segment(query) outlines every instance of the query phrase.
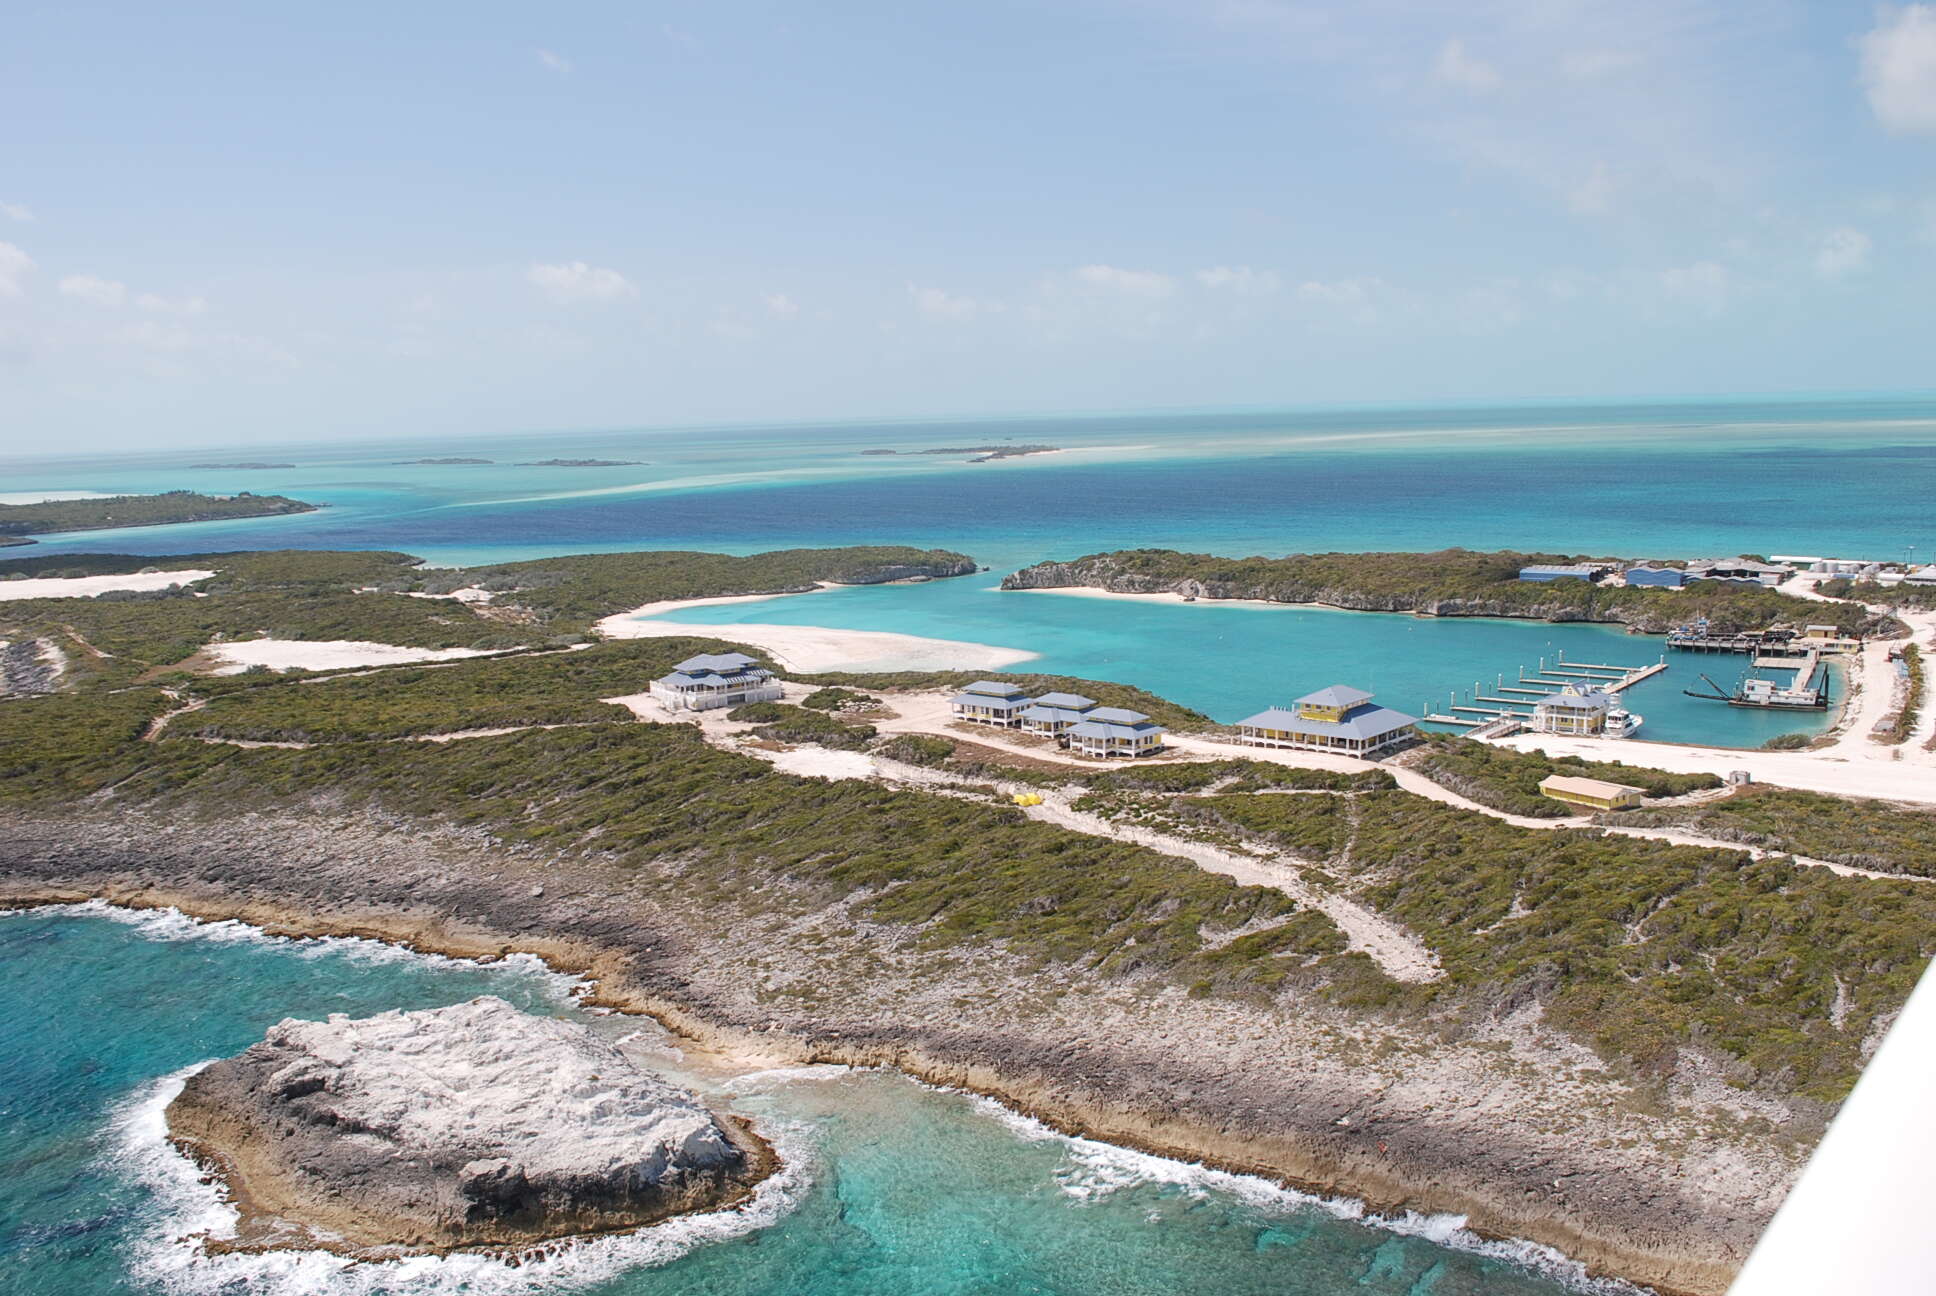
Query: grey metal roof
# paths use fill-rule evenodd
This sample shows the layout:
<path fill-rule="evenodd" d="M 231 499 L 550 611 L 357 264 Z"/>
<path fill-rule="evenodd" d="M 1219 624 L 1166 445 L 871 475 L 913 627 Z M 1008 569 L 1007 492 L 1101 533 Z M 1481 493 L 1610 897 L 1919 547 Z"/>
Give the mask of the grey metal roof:
<path fill-rule="evenodd" d="M 1086 713 L 1085 718 L 1100 722 L 1127 725 L 1134 725 L 1148 722 L 1151 718 L 1143 713 L 1123 708 L 1105 707 L 1098 707 Z"/>
<path fill-rule="evenodd" d="M 1546 576 L 1558 578 L 1573 577 L 1587 579 L 1597 572 L 1607 570 L 1604 566 L 1541 564 L 1534 564 L 1520 568 L 1520 578 L 1524 579 L 1531 575 Z"/>
<path fill-rule="evenodd" d="M 1165 733 L 1164 727 L 1149 721 L 1145 717 L 1143 721 L 1136 723 L 1105 721 L 1087 718 L 1073 726 L 1068 732 L 1074 736 L 1097 738 L 1128 738 L 1153 733 Z"/>
<path fill-rule="evenodd" d="M 1272 708 L 1239 722 L 1240 726 L 1281 731 L 1308 736 L 1340 737 L 1367 740 L 1379 738 L 1417 723 L 1417 718 L 1383 706 L 1366 706 L 1349 713 L 1342 722 L 1314 721 L 1282 708 Z"/>
<path fill-rule="evenodd" d="M 734 672 L 759 665 L 754 658 L 741 653 L 701 654 L 674 665 L 674 672 L 692 674 L 710 672 Z"/>
<path fill-rule="evenodd" d="M 1535 705 L 1535 710 L 1595 710 L 1611 708 L 1615 703 L 1613 696 L 1602 690 L 1595 689 L 1582 691 L 1568 690 L 1558 693 L 1550 694 L 1540 699 Z"/>
<path fill-rule="evenodd" d="M 1023 694 L 1024 690 L 1013 683 L 989 680 L 981 680 L 964 686 L 963 693 L 997 697 L 1014 697 Z"/>
<path fill-rule="evenodd" d="M 1017 697 L 999 697 L 969 692 L 965 692 L 950 698 L 950 704 L 956 706 L 971 706 L 989 710 L 1002 711 L 1015 711 L 1033 705 L 1033 701 L 1025 696 Z"/>
<path fill-rule="evenodd" d="M 1035 699 L 1040 705 L 1076 710 L 1086 710 L 1097 705 L 1095 700 L 1078 694 L 1058 692 L 1049 692 Z"/>
<path fill-rule="evenodd" d="M 1304 706 L 1349 708 L 1368 701 L 1374 696 L 1370 693 L 1347 685 L 1333 685 L 1296 699 L 1296 705 Z"/>
<path fill-rule="evenodd" d="M 1020 719 L 1042 723 L 1072 723 L 1085 719 L 1085 712 L 1076 709 L 1043 705 L 1039 699 L 1035 704 L 1028 707 L 1020 713 Z"/>

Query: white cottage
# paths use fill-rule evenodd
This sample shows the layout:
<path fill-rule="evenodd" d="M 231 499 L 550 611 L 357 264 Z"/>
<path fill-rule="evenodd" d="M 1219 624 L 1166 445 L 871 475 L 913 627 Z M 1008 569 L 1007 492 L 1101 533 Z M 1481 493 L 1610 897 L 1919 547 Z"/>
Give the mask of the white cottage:
<path fill-rule="evenodd" d="M 736 706 L 751 702 L 780 700 L 784 692 L 779 681 L 753 658 L 740 653 L 700 654 L 678 663 L 671 674 L 653 681 L 649 690 L 653 697 L 670 710 L 701 710 Z"/>

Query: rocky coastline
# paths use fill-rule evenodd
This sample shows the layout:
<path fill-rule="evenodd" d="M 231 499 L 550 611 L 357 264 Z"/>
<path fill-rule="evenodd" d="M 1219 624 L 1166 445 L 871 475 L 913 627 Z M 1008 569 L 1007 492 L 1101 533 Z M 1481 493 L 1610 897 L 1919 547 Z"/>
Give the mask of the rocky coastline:
<path fill-rule="evenodd" d="M 1373 1210 L 1461 1214 L 1477 1232 L 1548 1244 L 1600 1272 L 1689 1296 L 1721 1294 L 1797 1171 L 1807 1140 L 1768 1137 L 1776 1113 L 1757 1113 L 1717 1082 L 1665 1110 L 1603 1072 L 1592 1057 L 1530 1021 L 1463 1045 L 1364 1024 L 1315 1003 L 1290 1017 L 1268 1005 L 1198 1001 L 1148 985 L 1007 959 L 1000 949 L 932 950 L 907 928 L 871 927 L 845 906 L 790 905 L 784 886 L 767 885 L 756 902 L 694 896 L 677 884 L 676 863 L 642 870 L 590 855 L 554 856 L 452 829 L 321 808 L 312 816 L 201 818 L 156 814 L 16 816 L 0 824 L 0 905 L 89 900 L 245 921 L 280 935 L 358 935 L 466 958 L 527 952 L 596 983 L 596 1002 L 652 1016 L 698 1044 L 759 1064 L 826 1062 L 895 1068 L 931 1083 L 983 1093 L 1068 1132 L 1362 1200 Z"/>
<path fill-rule="evenodd" d="M 232 1250 L 317 1245 L 364 1259 L 465 1249 L 518 1249 L 556 1239 L 639 1228 L 674 1215 L 721 1208 L 744 1198 L 777 1165 L 770 1151 L 742 1120 L 709 1112 L 697 1096 L 664 1082 L 583 1025 L 528 1014 L 489 996 L 440 1009 L 277 1023 L 261 1042 L 192 1074 L 165 1112 L 171 1140 L 222 1181 L 242 1220 Z"/>

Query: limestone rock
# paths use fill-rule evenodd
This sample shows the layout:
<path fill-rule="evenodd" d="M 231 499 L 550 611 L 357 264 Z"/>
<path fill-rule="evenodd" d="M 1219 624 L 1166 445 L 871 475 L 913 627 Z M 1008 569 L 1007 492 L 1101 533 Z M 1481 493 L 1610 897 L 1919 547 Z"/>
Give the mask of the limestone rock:
<path fill-rule="evenodd" d="M 194 1075 L 167 1111 L 171 1136 L 221 1173 L 249 1225 L 260 1233 L 297 1227 L 349 1250 L 517 1246 L 549 1238 L 633 1227 L 683 1211 L 710 1209 L 737 1197 L 772 1168 L 770 1152 L 736 1120 L 716 1118 L 697 1097 L 640 1068 L 620 1050 L 584 1026 L 522 1012 L 498 998 L 485 997 L 442 1009 L 279 1023 L 259 1043 Z"/>

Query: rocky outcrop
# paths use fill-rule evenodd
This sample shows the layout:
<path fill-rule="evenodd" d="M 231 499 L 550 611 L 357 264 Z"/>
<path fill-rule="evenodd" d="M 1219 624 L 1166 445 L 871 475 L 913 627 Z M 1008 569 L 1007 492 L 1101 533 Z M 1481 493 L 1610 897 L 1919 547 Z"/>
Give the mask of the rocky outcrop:
<path fill-rule="evenodd" d="M 870 564 L 839 572 L 829 578 L 836 583 L 844 585 L 878 584 L 917 578 L 939 578 L 972 574 L 978 569 L 974 561 L 964 557 L 938 554 L 933 560 L 915 563 L 892 563 Z"/>
<path fill-rule="evenodd" d="M 356 1253 L 523 1246 L 546 1239 L 636 1227 L 674 1214 L 717 1207 L 735 1198 L 772 1169 L 771 1153 L 738 1122 L 716 1118 L 697 1097 L 640 1068 L 616 1047 L 582 1025 L 525 1013 L 498 998 L 484 997 L 444 1009 L 277 1023 L 262 1041 L 193 1075 L 166 1111 L 171 1137 L 223 1177 L 244 1218 L 243 1240 L 287 1240 L 292 1229 Z"/>

